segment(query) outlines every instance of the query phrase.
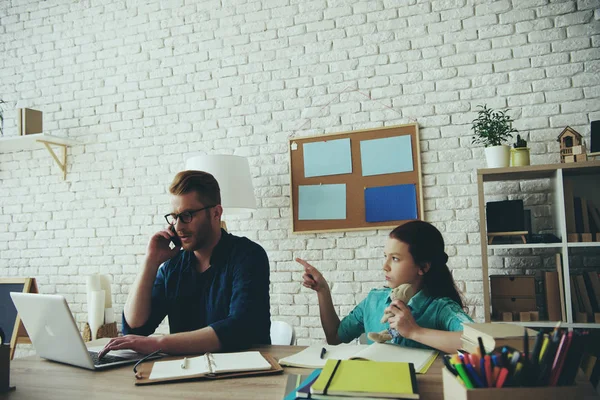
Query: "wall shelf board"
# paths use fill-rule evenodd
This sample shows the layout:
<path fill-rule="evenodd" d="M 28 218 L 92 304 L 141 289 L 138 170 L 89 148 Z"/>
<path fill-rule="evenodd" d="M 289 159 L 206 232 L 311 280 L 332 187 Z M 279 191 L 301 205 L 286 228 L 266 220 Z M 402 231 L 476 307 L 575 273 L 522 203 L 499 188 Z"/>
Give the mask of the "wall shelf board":
<path fill-rule="evenodd" d="M 35 134 L 20 136 L 10 136 L 0 138 L 0 153 L 8 153 L 20 151 L 27 151 L 36 150 L 42 148 L 46 148 L 63 173 L 63 179 L 66 179 L 67 151 L 67 147 L 79 144 L 78 142 L 70 139 L 39 133 L 41 134 Z M 53 147 L 62 147 L 62 156 L 57 155 Z"/>

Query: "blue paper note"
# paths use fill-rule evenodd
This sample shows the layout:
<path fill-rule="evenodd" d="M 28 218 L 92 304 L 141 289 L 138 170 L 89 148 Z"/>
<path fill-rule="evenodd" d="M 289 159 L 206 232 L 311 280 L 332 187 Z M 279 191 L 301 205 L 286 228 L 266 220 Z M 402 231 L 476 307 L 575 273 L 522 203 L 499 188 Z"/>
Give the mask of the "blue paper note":
<path fill-rule="evenodd" d="M 367 140 L 360 141 L 361 156 L 362 176 L 368 176 L 413 171 L 413 164 L 411 140 L 411 135 L 399 136 L 379 139 Z"/>
<path fill-rule="evenodd" d="M 327 184 L 325 185 L 313 185 L 299 186 L 298 215 L 299 220 L 341 220 L 346 219 L 346 184 Z"/>
<path fill-rule="evenodd" d="M 309 143 L 303 144 L 304 166 L 305 177 L 312 177 L 333 175 L 344 174 L 348 174 L 352 172 L 352 168 L 350 138 L 340 139 Z"/>
<path fill-rule="evenodd" d="M 365 191 L 365 202 L 366 222 L 372 222 L 396 221 L 417 219 L 417 203 L 416 188 L 415 184 L 404 184 L 400 185 L 366 188 Z"/>

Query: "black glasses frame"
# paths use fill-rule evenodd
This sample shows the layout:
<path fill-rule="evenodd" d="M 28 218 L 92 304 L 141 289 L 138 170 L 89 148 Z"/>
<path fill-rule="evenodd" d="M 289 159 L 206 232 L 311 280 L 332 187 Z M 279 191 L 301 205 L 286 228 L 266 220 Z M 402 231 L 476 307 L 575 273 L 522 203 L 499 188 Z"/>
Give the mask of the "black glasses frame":
<path fill-rule="evenodd" d="M 168 224 L 172 226 L 176 224 L 177 220 L 179 220 L 179 218 L 182 218 L 182 222 L 187 223 L 191 222 L 192 219 L 194 214 L 201 211 L 215 207 L 217 205 L 212 205 L 210 206 L 209 206 L 194 210 L 188 210 L 184 211 L 181 213 L 177 214 L 173 213 L 167 214 L 164 217 Z M 169 217 L 173 219 L 173 223 L 169 221 Z M 189 220 L 187 220 L 188 218 L 183 216 L 187 216 L 185 215 L 189 215 Z"/>

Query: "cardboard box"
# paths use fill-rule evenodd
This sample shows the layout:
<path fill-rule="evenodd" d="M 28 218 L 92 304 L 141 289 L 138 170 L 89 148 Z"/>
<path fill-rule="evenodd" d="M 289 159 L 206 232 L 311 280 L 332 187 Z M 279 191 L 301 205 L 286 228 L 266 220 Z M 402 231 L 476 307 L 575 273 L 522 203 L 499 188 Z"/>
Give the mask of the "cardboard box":
<path fill-rule="evenodd" d="M 553 400 L 578 399 L 582 397 L 579 392 L 581 388 L 577 386 L 545 387 L 522 387 L 516 388 L 512 387 L 504 388 L 490 388 L 468 389 L 451 373 L 444 367 L 442 372 L 443 382 L 443 391 L 445 400 L 528 400 L 536 399 Z"/>
<path fill-rule="evenodd" d="M 30 134 L 43 133 L 43 116 L 42 111 L 25 108 L 21 109 L 17 109 L 17 128 L 20 135 L 26 135 Z"/>

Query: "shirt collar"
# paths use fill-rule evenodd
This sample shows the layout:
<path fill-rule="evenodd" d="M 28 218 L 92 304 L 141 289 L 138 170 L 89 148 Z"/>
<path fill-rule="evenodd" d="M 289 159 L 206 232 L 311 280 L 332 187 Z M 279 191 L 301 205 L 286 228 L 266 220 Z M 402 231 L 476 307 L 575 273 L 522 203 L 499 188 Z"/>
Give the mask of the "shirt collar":
<path fill-rule="evenodd" d="M 211 255 L 210 262 L 212 266 L 221 264 L 226 256 L 229 254 L 230 247 L 229 245 L 232 235 L 227 232 L 223 229 L 221 229 L 221 237 L 219 241 L 213 250 Z"/>

